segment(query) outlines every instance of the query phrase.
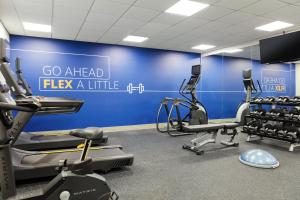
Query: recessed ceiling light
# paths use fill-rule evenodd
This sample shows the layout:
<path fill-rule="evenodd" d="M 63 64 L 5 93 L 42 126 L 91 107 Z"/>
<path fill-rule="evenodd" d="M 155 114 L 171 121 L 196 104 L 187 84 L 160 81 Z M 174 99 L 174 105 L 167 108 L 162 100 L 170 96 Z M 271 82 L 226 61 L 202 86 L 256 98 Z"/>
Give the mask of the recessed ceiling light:
<path fill-rule="evenodd" d="M 192 48 L 192 49 L 201 50 L 206 50 L 211 49 L 217 47 L 213 45 L 203 44 L 201 44 L 193 47 Z"/>
<path fill-rule="evenodd" d="M 188 0 L 181 0 L 179 1 L 165 11 L 166 13 L 177 14 L 177 15 L 190 16 L 208 7 L 209 5 L 210 4 L 206 4 L 194 1 Z"/>
<path fill-rule="evenodd" d="M 286 28 L 293 26 L 293 24 L 280 21 L 277 21 L 264 25 L 254 28 L 257 30 L 267 31 L 270 32 Z"/>
<path fill-rule="evenodd" d="M 130 42 L 134 42 L 139 43 L 143 42 L 149 38 L 146 37 L 136 36 L 130 35 L 128 36 L 123 39 L 123 41 Z"/>
<path fill-rule="evenodd" d="M 31 31 L 46 32 L 51 32 L 51 25 L 40 24 L 27 22 L 23 22 L 24 29 L 27 30 Z"/>
<path fill-rule="evenodd" d="M 222 52 L 224 53 L 236 53 L 241 52 L 244 50 L 242 49 L 227 49 Z"/>

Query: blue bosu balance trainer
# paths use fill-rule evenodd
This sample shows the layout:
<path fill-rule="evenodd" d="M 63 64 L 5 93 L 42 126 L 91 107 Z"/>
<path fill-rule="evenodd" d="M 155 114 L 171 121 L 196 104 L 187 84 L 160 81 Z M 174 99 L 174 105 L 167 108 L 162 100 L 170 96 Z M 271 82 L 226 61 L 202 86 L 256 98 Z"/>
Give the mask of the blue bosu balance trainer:
<path fill-rule="evenodd" d="M 279 165 L 279 161 L 272 155 L 268 152 L 263 150 L 258 149 L 254 149 L 245 152 L 240 155 L 239 159 L 241 163 L 254 167 L 261 168 L 277 168 Z"/>

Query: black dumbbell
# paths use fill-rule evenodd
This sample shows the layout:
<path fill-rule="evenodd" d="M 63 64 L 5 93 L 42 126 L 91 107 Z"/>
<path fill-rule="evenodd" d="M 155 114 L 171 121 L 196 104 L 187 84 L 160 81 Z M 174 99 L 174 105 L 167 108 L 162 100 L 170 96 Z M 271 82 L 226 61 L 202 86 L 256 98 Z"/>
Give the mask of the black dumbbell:
<path fill-rule="evenodd" d="M 278 97 L 277 101 L 280 102 L 289 102 L 289 97 L 287 96 L 281 96 L 279 97 Z"/>
<path fill-rule="evenodd" d="M 250 115 L 259 116 L 265 116 L 266 112 L 266 110 L 262 108 L 260 108 L 253 110 L 250 114 Z"/>
<path fill-rule="evenodd" d="M 263 101 L 267 103 L 270 103 L 275 102 L 276 98 L 275 100 L 275 97 L 272 97 L 269 96 L 265 97 Z"/>

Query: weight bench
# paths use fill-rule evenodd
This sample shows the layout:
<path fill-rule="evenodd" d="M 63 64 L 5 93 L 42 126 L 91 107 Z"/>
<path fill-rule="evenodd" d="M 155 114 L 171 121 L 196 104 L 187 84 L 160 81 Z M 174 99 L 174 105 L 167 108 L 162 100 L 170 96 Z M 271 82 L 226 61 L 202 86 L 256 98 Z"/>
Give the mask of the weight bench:
<path fill-rule="evenodd" d="M 240 143 L 235 143 L 234 140 L 235 136 L 238 134 L 237 129 L 240 125 L 241 124 L 237 123 L 233 122 L 233 123 L 214 124 L 192 125 L 183 127 L 186 132 L 198 134 L 201 132 L 206 132 L 206 133 L 190 141 L 190 144 L 184 144 L 182 149 L 186 149 L 194 152 L 198 155 L 202 155 L 205 151 L 201 149 L 204 145 L 211 143 L 216 143 L 217 134 L 220 132 L 221 135 L 227 135 L 231 136 L 229 140 L 225 141 L 221 141 L 221 144 L 226 146 L 227 147 L 238 147 Z M 211 135 L 211 138 L 207 139 L 202 139 L 207 135 Z"/>

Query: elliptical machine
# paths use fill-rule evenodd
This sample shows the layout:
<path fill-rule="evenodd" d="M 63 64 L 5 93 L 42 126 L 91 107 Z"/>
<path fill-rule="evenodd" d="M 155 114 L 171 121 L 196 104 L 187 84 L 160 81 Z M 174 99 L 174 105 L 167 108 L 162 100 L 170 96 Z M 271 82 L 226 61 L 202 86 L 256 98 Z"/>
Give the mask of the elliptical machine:
<path fill-rule="evenodd" d="M 176 136 L 189 135 L 192 133 L 185 132 L 184 127 L 186 125 L 193 125 L 208 124 L 208 119 L 207 112 L 203 104 L 198 100 L 197 95 L 197 86 L 200 80 L 201 76 L 201 65 L 193 65 L 191 72 L 191 76 L 188 82 L 186 84 L 186 79 L 184 79 L 179 90 L 179 94 L 184 98 L 172 98 L 166 97 L 161 101 L 160 106 L 158 110 L 156 127 L 158 131 L 163 133 L 167 133 L 171 136 Z M 163 107 L 167 115 L 167 120 L 166 129 L 160 128 L 160 119 Z M 182 119 L 181 117 L 181 107 L 187 108 L 189 111 Z M 174 109 L 176 113 L 174 119 Z"/>
<path fill-rule="evenodd" d="M 91 128 L 72 130 L 69 135 L 85 139 L 85 144 L 80 159 L 76 162 L 68 166 L 67 159 L 60 161 L 57 170 L 61 172 L 54 179 L 49 182 L 43 190 L 31 191 L 27 194 L 17 194 L 15 181 L 14 170 L 11 154 L 11 141 L 15 139 L 10 136 L 9 132 L 18 133 L 13 135 L 17 138 L 29 120 L 24 120 L 31 118 L 36 111 L 43 111 L 43 107 L 35 97 L 27 98 L 29 100 L 20 105 L 16 105 L 15 101 L 10 94 L 9 87 L 2 81 L 0 84 L 0 180 L 1 198 L 6 200 L 17 200 L 21 199 L 26 200 L 89 200 L 93 199 L 98 200 L 116 200 L 120 197 L 108 187 L 105 178 L 93 172 L 92 167 L 92 159 L 88 158 L 88 153 L 93 140 L 97 140 L 103 138 L 103 131 L 98 129 Z M 8 63 L 2 63 L 1 66 L 8 65 Z M 12 111 L 16 111 L 16 115 L 12 115 Z"/>

